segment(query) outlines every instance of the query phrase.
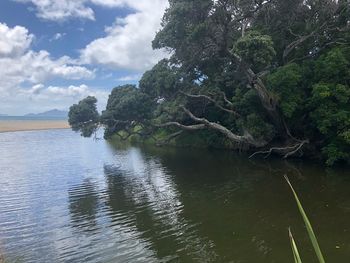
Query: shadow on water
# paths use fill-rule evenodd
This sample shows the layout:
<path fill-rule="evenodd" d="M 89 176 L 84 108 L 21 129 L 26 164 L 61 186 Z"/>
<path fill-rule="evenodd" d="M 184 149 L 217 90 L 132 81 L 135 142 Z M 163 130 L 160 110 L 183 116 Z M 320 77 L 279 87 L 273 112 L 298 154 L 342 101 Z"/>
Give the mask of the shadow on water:
<path fill-rule="evenodd" d="M 314 228 L 327 262 L 346 262 L 350 255 L 350 178 L 348 169 L 330 169 L 310 163 L 297 161 L 282 161 L 277 159 L 261 160 L 249 160 L 243 156 L 224 151 L 124 146 L 102 141 L 92 142 L 68 131 L 7 134 L 0 136 L 0 172 L 0 239 L 4 254 L 9 258 L 20 258 L 24 262 L 178 262 L 237 262 L 252 263 L 293 262 L 288 236 L 288 227 L 291 227 L 305 262 L 316 262 L 303 222 L 289 189 L 283 178 L 284 173 L 288 175 L 301 200 Z"/>
<path fill-rule="evenodd" d="M 134 150 L 142 161 L 147 168 L 142 171 L 143 178 L 148 184 L 139 185 L 140 180 L 134 177 L 128 178 L 128 171 L 119 171 L 118 175 L 110 174 L 114 182 L 111 189 L 124 192 L 129 197 L 118 197 L 114 200 L 125 199 L 132 200 L 133 204 L 125 206 L 131 209 L 131 214 L 141 208 L 142 212 L 136 213 L 135 224 L 140 231 L 147 233 L 146 237 L 151 238 L 154 250 L 160 258 L 164 255 L 161 251 L 168 249 L 167 253 L 177 255 L 184 262 L 188 262 L 177 253 L 185 247 L 199 248 L 196 253 L 201 254 L 200 246 L 212 256 L 205 256 L 202 262 L 227 262 L 234 259 L 238 262 L 284 262 L 290 251 L 287 229 L 291 225 L 299 239 L 305 259 L 312 263 L 315 259 L 309 248 L 308 238 L 305 233 L 304 226 L 288 188 L 283 179 L 283 174 L 288 174 L 300 192 L 324 248 L 325 254 L 339 260 L 349 256 L 350 240 L 347 234 L 349 225 L 345 222 L 349 217 L 346 204 L 342 204 L 341 198 L 346 200 L 350 197 L 345 195 L 349 182 L 345 171 L 325 170 L 321 167 L 313 164 L 275 160 L 247 160 L 245 156 L 238 156 L 228 152 L 194 150 L 162 149 L 150 147 Z M 185 225 L 193 225 L 195 237 L 178 239 L 170 234 L 170 244 L 163 243 L 161 229 L 175 227 L 178 221 L 177 230 Z M 152 211 L 154 204 L 154 203 L 179 204 L 180 209 L 175 213 L 170 209 L 158 208 L 166 214 L 177 214 L 176 220 L 163 218 L 158 222 Z M 153 178 L 164 178 L 163 184 L 172 189 L 164 191 L 162 197 L 152 202 L 144 201 L 149 200 L 148 189 L 160 189 L 156 181 L 146 180 L 161 172 Z M 197 246 L 193 246 L 192 241 L 199 242 Z M 199 258 L 189 257 L 193 262 Z M 193 255 L 185 250 L 184 255 Z M 336 226 L 331 221 L 339 222 Z"/>
<path fill-rule="evenodd" d="M 121 165 L 116 169 L 110 166 L 105 166 L 108 198 L 107 204 L 113 212 L 112 215 L 125 215 L 128 219 L 128 225 L 134 227 L 139 234 L 140 239 L 147 241 L 149 248 L 153 251 L 157 259 L 162 261 L 179 260 L 182 262 L 191 262 L 194 260 L 198 262 L 213 262 L 217 256 L 213 249 L 213 244 L 207 239 L 199 236 L 197 232 L 197 224 L 185 219 L 182 214 L 183 210 L 183 206 L 179 198 L 179 194 L 172 181 L 159 165 L 153 158 L 144 159 L 141 152 L 135 149 L 128 153 L 129 158 L 133 159 L 132 168 L 127 165 Z"/>
<path fill-rule="evenodd" d="M 98 198 L 98 190 L 93 182 L 89 179 L 85 179 L 83 183 L 79 186 L 75 186 L 68 190 L 69 198 L 69 209 L 71 216 L 71 225 L 77 229 L 89 232 L 93 231 L 97 225 L 96 219 L 99 199 Z"/>

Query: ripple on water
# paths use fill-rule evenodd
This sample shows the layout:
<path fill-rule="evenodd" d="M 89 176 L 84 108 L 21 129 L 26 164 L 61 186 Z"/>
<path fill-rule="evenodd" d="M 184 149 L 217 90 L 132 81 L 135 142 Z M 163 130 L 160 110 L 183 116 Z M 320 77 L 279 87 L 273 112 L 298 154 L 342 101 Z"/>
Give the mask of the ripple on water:
<path fill-rule="evenodd" d="M 288 226 L 293 224 L 297 237 L 305 234 L 295 214 L 295 205 L 286 194 L 285 186 L 279 177 L 272 173 L 270 167 L 266 169 L 239 161 L 232 160 L 232 156 L 186 151 L 176 154 L 171 151 L 163 156 L 159 149 L 154 152 L 133 147 L 116 148 L 104 141 L 89 140 L 67 130 L 54 131 L 24 132 L 0 134 L 0 245 L 7 258 L 16 262 L 143 262 L 251 262 L 257 258 L 263 262 L 282 262 L 290 251 L 288 240 L 284 235 Z M 331 242 L 333 230 L 326 221 L 328 217 L 340 228 L 334 235 L 345 244 L 350 244 L 348 237 L 341 226 L 347 225 L 350 218 L 347 207 L 349 181 L 326 179 L 321 183 L 329 185 L 322 192 L 306 180 L 305 189 L 317 195 L 317 200 L 308 199 L 310 195 L 301 196 L 320 221 L 316 226 L 324 243 Z M 334 206 L 330 200 L 328 209 L 332 209 L 334 216 L 324 215 L 321 209 L 325 198 L 330 196 L 334 199 Z M 333 256 L 333 262 L 344 262 L 339 260 L 350 253 L 338 251 L 342 257 Z M 337 185 L 338 200 L 331 192 Z"/>

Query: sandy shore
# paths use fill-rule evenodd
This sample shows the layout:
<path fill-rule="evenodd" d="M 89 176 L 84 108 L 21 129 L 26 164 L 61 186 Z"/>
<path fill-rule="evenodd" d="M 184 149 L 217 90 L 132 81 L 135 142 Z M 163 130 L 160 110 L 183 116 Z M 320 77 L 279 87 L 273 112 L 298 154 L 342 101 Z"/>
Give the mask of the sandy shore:
<path fill-rule="evenodd" d="M 40 130 L 57 129 L 66 129 L 70 128 L 68 122 L 64 120 L 11 120 L 0 120 L 0 133 L 3 132 L 24 131 Z"/>

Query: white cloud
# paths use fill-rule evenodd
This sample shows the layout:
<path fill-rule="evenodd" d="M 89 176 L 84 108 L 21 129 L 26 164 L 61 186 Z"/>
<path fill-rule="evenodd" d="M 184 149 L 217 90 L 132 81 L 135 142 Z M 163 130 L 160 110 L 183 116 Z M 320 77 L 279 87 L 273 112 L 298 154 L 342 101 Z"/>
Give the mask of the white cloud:
<path fill-rule="evenodd" d="M 30 45 L 34 37 L 33 35 L 29 34 L 28 30 L 23 27 L 18 26 L 11 28 L 4 24 L 0 23 L 0 111 L 3 112 L 10 106 L 9 102 L 12 101 L 14 110 L 19 104 L 23 110 L 22 104 L 14 103 L 15 100 L 23 101 L 23 96 L 29 95 L 25 87 L 32 85 L 31 92 L 33 96 L 41 94 L 44 89 L 42 83 L 48 80 L 56 78 L 71 80 L 89 79 L 94 78 L 95 73 L 85 67 L 76 64 L 74 60 L 66 56 L 57 59 L 53 59 L 48 52 L 43 50 L 36 52 L 30 49 Z M 76 90 L 68 87 L 69 94 L 74 97 Z M 55 100 L 53 96 L 47 98 L 47 101 Z M 58 89 L 54 89 L 50 91 L 54 96 L 54 92 Z M 63 93 L 57 94 L 61 98 Z"/>
<path fill-rule="evenodd" d="M 15 27 L 11 29 L 5 24 L 0 23 L 0 58 L 9 56 L 10 57 L 22 55 L 29 47 L 34 37 L 32 34 L 29 34 L 27 29 L 23 27 L 19 26 L 15 26 Z"/>
<path fill-rule="evenodd" d="M 59 21 L 63 21 L 69 18 L 73 17 L 94 20 L 94 14 L 93 10 L 89 7 L 85 5 L 88 0 L 13 0 L 15 1 L 25 3 L 32 3 L 36 9 L 36 13 L 38 17 L 46 20 Z"/>
<path fill-rule="evenodd" d="M 66 34 L 67 33 L 56 33 L 50 40 L 50 42 L 58 40 L 63 38 Z"/>
<path fill-rule="evenodd" d="M 120 7 L 126 5 L 126 4 L 131 1 L 125 0 L 91 0 L 92 3 L 96 5 L 104 6 L 109 7 Z M 133 1 L 136 2 L 138 1 Z"/>
<path fill-rule="evenodd" d="M 24 82 L 38 83 L 56 77 L 75 80 L 79 79 L 94 78 L 94 72 L 86 68 L 76 64 L 71 58 L 64 56 L 58 59 L 52 59 L 49 53 L 43 50 L 36 52 L 29 49 L 32 40 L 34 36 L 28 33 L 28 30 L 22 27 L 17 26 L 13 28 L 10 28 L 5 24 L 0 23 L 0 32 L 4 33 L 0 35 L 0 77 L 0 89 L 9 88 L 20 85 Z"/>
<path fill-rule="evenodd" d="M 21 56 L 13 57 L 4 57 L 0 58 L 0 74 L 2 77 L 0 80 L 1 86 L 18 85 L 24 82 L 39 83 L 54 78 L 60 78 L 76 80 L 83 79 L 90 79 L 94 77 L 94 73 L 86 68 L 81 66 L 73 65 L 69 57 L 62 57 L 56 60 L 52 59 L 47 51 L 43 51 L 35 52 L 30 50 Z"/>
<path fill-rule="evenodd" d="M 11 0 L 16 2 L 25 3 L 30 3 L 35 6 L 36 15 L 40 18 L 47 20 L 56 21 L 63 21 L 72 18 L 78 18 L 82 19 L 95 20 L 95 15 L 93 9 L 91 8 L 91 4 L 110 8 L 123 7 L 130 7 L 139 10 L 147 8 L 154 7 L 153 11 L 156 11 L 158 6 L 157 3 L 158 0 Z M 155 2 L 155 5 L 152 4 Z"/>
<path fill-rule="evenodd" d="M 29 89 L 22 89 L 20 93 L 31 96 L 31 100 L 32 99 L 37 100 L 47 99 L 51 97 L 53 100 L 59 100 L 65 97 L 72 99 L 73 101 L 77 101 L 88 96 L 104 97 L 108 95 L 108 92 L 100 90 L 95 90 L 90 88 L 84 84 L 78 86 L 72 85 L 67 87 L 59 86 L 49 86 L 47 87 L 43 84 L 38 84 L 33 86 Z M 39 95 L 37 96 L 32 96 L 33 95 Z"/>
<path fill-rule="evenodd" d="M 141 76 L 140 74 L 132 74 L 134 75 L 129 75 L 118 78 L 117 80 L 122 82 L 135 81 L 136 81 L 140 80 Z"/>
<path fill-rule="evenodd" d="M 28 91 L 29 94 L 38 94 L 46 87 L 42 84 L 39 84 L 35 85 L 29 90 Z"/>
<path fill-rule="evenodd" d="M 58 87 L 54 86 L 50 86 L 47 88 L 47 92 L 53 95 L 63 96 L 74 97 L 80 97 L 85 94 L 89 93 L 88 86 L 84 84 L 83 85 L 77 86 L 72 85 L 67 88 Z"/>
<path fill-rule="evenodd" d="M 140 72 L 149 69 L 168 54 L 161 50 L 153 50 L 151 44 L 156 32 L 160 29 L 161 19 L 165 10 L 168 6 L 168 0 L 59 0 L 13 0 L 18 2 L 31 3 L 36 7 L 37 16 L 46 20 L 59 21 L 63 21 L 72 18 L 77 18 L 94 20 L 95 16 L 92 8 L 93 5 L 102 6 L 108 8 L 120 8 L 127 7 L 133 9 L 134 13 L 128 15 L 124 18 L 117 18 L 114 24 L 106 29 L 106 36 L 93 41 L 84 48 L 81 52 L 81 57 L 82 63 L 91 64 L 100 64 L 111 68 L 132 70 Z"/>
<path fill-rule="evenodd" d="M 107 5 L 124 5 L 133 8 L 135 12 L 123 18 L 117 18 L 114 24 L 110 27 L 106 28 L 106 36 L 95 40 L 88 45 L 81 52 L 81 58 L 84 63 L 105 65 L 117 69 L 127 69 L 141 72 L 150 68 L 160 60 L 168 55 L 163 50 L 153 50 L 151 43 L 155 36 L 156 32 L 160 29 L 161 19 L 168 4 L 168 0 L 140 0 L 136 1 L 132 0 L 109 0 Z M 102 0 L 94 0 L 94 2 L 102 2 Z"/>
<path fill-rule="evenodd" d="M 25 114 L 31 112 L 40 112 L 57 108 L 63 110 L 68 110 L 71 105 L 76 103 L 87 96 L 95 96 L 98 100 L 98 109 L 101 111 L 107 103 L 109 92 L 89 87 L 84 84 L 77 86 L 72 85 L 67 87 L 61 86 L 46 86 L 42 83 L 35 85 L 28 89 L 20 88 L 16 90 L 16 95 L 7 97 L 4 99 L 0 98 L 1 108 L 4 112 L 8 112 L 19 115 Z"/>
<path fill-rule="evenodd" d="M 4 24 L 0 23 L 0 113 L 24 113 L 31 108 L 63 108 L 58 105 L 69 106 L 72 102 L 76 103 L 80 99 L 87 95 L 93 95 L 93 89 L 83 85 L 62 87 L 56 87 L 45 85 L 49 79 L 67 79 L 78 80 L 95 78 L 96 71 L 88 69 L 85 65 L 100 65 L 108 68 L 129 70 L 130 74 L 119 79 L 119 81 L 130 81 L 139 79 L 142 72 L 149 69 L 161 59 L 169 55 L 165 51 L 152 49 L 151 43 L 156 33 L 160 28 L 161 19 L 165 10 L 168 6 L 168 0 L 23 0 L 12 0 L 19 2 L 32 4 L 37 16 L 43 19 L 60 22 L 73 18 L 95 20 L 95 15 L 93 9 L 96 5 L 108 8 L 127 8 L 134 11 L 123 18 L 116 18 L 115 23 L 106 28 L 104 37 L 95 40 L 82 49 L 80 57 L 74 60 L 69 57 L 53 58 L 46 50 L 36 51 L 29 49 L 35 36 L 29 33 L 26 28 L 18 26 L 11 28 Z M 51 40 L 57 40 L 63 37 L 65 33 L 56 33 Z M 105 91 L 94 95 L 101 96 L 109 97 Z"/>

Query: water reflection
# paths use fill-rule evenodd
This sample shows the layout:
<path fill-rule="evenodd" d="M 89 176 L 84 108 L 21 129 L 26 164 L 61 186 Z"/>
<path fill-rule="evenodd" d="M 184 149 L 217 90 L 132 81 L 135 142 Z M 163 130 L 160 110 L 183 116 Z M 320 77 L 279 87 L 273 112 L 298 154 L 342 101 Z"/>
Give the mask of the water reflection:
<path fill-rule="evenodd" d="M 98 190 L 96 184 L 93 183 L 91 179 L 85 179 L 81 185 L 75 186 L 68 190 L 69 200 L 69 209 L 71 216 L 71 220 L 73 227 L 87 231 L 93 231 L 97 225 L 97 221 L 96 221 L 98 205 L 99 201 L 98 196 Z"/>
<path fill-rule="evenodd" d="M 133 148 L 124 153 L 122 156 L 118 155 L 119 164 L 117 166 L 105 165 L 104 170 L 106 175 L 108 199 L 107 204 L 113 212 L 111 215 L 113 220 L 115 215 L 122 214 L 128 216 L 128 224 L 136 228 L 139 233 L 141 238 L 150 242 L 151 247 L 158 259 L 167 260 L 181 259 L 181 262 L 185 261 L 211 262 L 217 257 L 211 241 L 199 236 L 196 230 L 197 225 L 185 219 L 182 213 L 184 208 L 180 200 L 180 194 L 177 190 L 172 179 L 165 170 L 155 158 L 145 158 L 139 149 Z"/>
<path fill-rule="evenodd" d="M 84 139 L 69 131 L 49 131 L 24 133 L 0 134 L 0 249 L 8 259 L 15 259 L 19 262 L 162 262 L 286 262 L 286 258 L 292 258 L 287 231 L 291 225 L 306 262 L 315 262 L 304 226 L 289 190 L 283 179 L 283 174 L 288 174 L 300 196 L 318 235 L 321 246 L 329 262 L 345 262 L 350 256 L 350 198 L 349 193 L 350 179 L 346 170 L 325 170 L 320 166 L 299 162 L 282 162 L 278 160 L 259 160 L 249 161 L 244 157 L 234 155 L 230 152 L 146 147 L 123 147 L 105 142 Z"/>

